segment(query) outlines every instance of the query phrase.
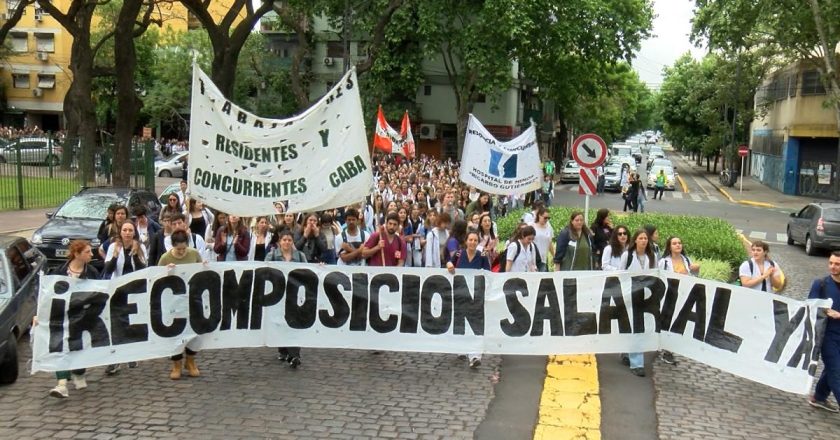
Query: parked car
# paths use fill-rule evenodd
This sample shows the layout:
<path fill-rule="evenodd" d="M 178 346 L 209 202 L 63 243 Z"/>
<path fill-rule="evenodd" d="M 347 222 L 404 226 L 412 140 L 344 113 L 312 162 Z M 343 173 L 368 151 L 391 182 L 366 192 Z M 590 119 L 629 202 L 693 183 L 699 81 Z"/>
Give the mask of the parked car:
<path fill-rule="evenodd" d="M 169 194 L 176 193 L 180 191 L 180 182 L 176 182 L 167 186 L 159 195 L 158 199 L 162 206 L 166 205 Z"/>
<path fill-rule="evenodd" d="M 63 203 L 55 213 L 47 213 L 48 221 L 34 232 L 31 240 L 46 257 L 49 266 L 57 266 L 66 261 L 68 244 L 75 239 L 89 240 L 94 251 L 94 266 L 101 266 L 102 262 L 97 251 L 101 244 L 97 238 L 99 228 L 106 215 L 108 207 L 114 203 L 128 206 L 130 211 L 134 206 L 141 205 L 146 206 L 149 218 L 157 220 L 161 205 L 155 193 L 144 189 L 101 187 L 84 188 Z"/>
<path fill-rule="evenodd" d="M 183 177 L 183 162 L 188 159 L 188 152 L 180 152 L 173 155 L 169 158 L 155 163 L 155 175 L 159 177 Z"/>
<path fill-rule="evenodd" d="M 787 243 L 792 246 L 797 242 L 804 244 L 805 252 L 809 255 L 816 255 L 823 249 L 835 250 L 840 249 L 840 204 L 816 202 L 809 204 L 798 212 L 790 214 L 790 218 L 787 225 Z"/>
<path fill-rule="evenodd" d="M 632 157 L 632 149 L 630 145 L 624 144 L 612 144 L 610 147 L 610 158 L 619 157 Z"/>
<path fill-rule="evenodd" d="M 660 172 L 663 171 L 666 179 L 665 184 L 665 190 L 674 190 L 676 181 L 677 175 L 673 167 L 665 165 L 654 165 L 648 169 L 647 184 L 647 188 L 655 188 L 656 179 Z"/>
<path fill-rule="evenodd" d="M 577 162 L 572 160 L 567 160 L 564 164 L 561 170 L 560 175 L 560 183 L 569 182 L 578 182 L 580 175 L 580 168 Z"/>
<path fill-rule="evenodd" d="M 605 180 L 604 187 L 604 191 L 613 191 L 618 192 L 621 188 L 620 181 L 621 183 L 621 175 L 622 167 L 619 165 L 614 165 L 610 166 L 606 166 L 604 169 Z"/>
<path fill-rule="evenodd" d="M 19 364 L 17 353 L 17 341 L 29 328 L 37 309 L 38 283 L 38 273 L 44 268 L 46 259 L 43 254 L 33 247 L 24 238 L 1 235 L 0 240 L 0 384 L 10 384 L 15 382 L 18 376 Z"/>
<path fill-rule="evenodd" d="M 632 172 L 636 172 L 637 168 L 635 160 L 629 156 L 622 156 L 620 157 L 613 157 L 607 162 L 606 167 L 616 166 L 621 167 L 626 165 L 630 170 Z"/>
<path fill-rule="evenodd" d="M 57 166 L 61 161 L 61 157 L 63 153 L 63 148 L 56 140 L 44 137 L 36 137 L 34 138 L 21 138 L 8 144 L 4 147 L 0 148 L 0 163 L 17 163 L 18 149 L 20 152 L 20 160 L 22 164 L 40 164 Z"/>
<path fill-rule="evenodd" d="M 642 160 L 642 151 L 641 146 L 637 145 L 633 145 L 632 147 L 631 145 L 631 154 L 632 156 L 635 160 L 637 164 L 641 164 Z"/>

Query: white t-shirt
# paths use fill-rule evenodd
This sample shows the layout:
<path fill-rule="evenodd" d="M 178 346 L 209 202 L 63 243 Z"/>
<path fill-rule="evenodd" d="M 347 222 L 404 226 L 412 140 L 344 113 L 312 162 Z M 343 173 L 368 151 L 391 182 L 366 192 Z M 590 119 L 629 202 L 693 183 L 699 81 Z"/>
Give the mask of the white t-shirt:
<path fill-rule="evenodd" d="M 349 263 L 343 261 L 340 256 L 342 252 L 342 245 L 344 242 L 344 235 L 347 235 L 347 243 L 351 244 L 358 243 L 359 247 L 364 245 L 364 241 L 368 239 L 370 234 L 364 234 L 364 240 L 362 240 L 362 233 L 358 227 L 355 235 L 350 233 L 346 230 L 335 236 L 334 243 L 337 256 L 337 265 L 348 266 L 364 266 L 366 261 L 362 258 Z"/>
<path fill-rule="evenodd" d="M 547 261 L 547 256 L 551 242 L 554 236 L 554 232 L 550 223 L 546 223 L 545 228 L 536 223 L 530 223 L 530 225 L 534 227 L 536 234 L 533 242 L 539 252 L 543 262 Z"/>
<path fill-rule="evenodd" d="M 622 270 L 624 266 L 621 266 L 622 256 L 621 254 L 615 255 L 613 252 L 611 245 L 607 245 L 604 249 L 602 255 L 601 267 L 605 271 L 615 271 Z"/>
<path fill-rule="evenodd" d="M 512 262 L 510 272 L 532 272 L 536 270 L 536 257 L 533 251 L 534 246 L 533 242 L 529 247 L 523 247 L 521 242 L 517 240 L 507 245 L 506 260 Z M 519 251 L 519 255 L 517 257 L 517 251 Z"/>
<path fill-rule="evenodd" d="M 637 270 L 647 270 L 657 267 L 655 259 L 651 259 L 646 255 L 640 255 L 633 249 L 629 249 L 622 254 L 620 263 L 619 270 L 630 270 L 628 271 Z M 631 252 L 634 254 L 629 266 L 627 264 L 629 256 Z"/>
<path fill-rule="evenodd" d="M 764 261 L 763 270 L 759 270 L 759 266 L 751 257 L 750 259 L 742 263 L 739 268 L 739 277 L 744 276 L 751 278 L 755 278 L 759 276 L 764 272 L 771 267 L 771 263 L 766 258 Z M 749 288 L 759 291 L 773 292 L 771 281 L 772 280 L 766 279 L 763 282 Z M 778 271 L 780 268 L 778 264 L 774 262 L 776 269 L 772 277 L 778 280 L 779 273 Z M 750 269 L 750 260 L 752 263 L 752 272 Z"/>

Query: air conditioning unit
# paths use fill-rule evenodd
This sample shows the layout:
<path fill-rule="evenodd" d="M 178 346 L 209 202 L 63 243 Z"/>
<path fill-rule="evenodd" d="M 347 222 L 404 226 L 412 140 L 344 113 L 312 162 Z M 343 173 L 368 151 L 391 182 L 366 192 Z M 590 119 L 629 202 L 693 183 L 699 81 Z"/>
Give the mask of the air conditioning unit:
<path fill-rule="evenodd" d="M 436 127 L 437 128 L 436 124 L 421 124 L 419 130 L 419 139 L 437 139 Z"/>
<path fill-rule="evenodd" d="M 46 52 L 37 52 L 36 57 L 38 60 L 43 61 L 48 61 L 49 57 L 49 54 Z"/>
<path fill-rule="evenodd" d="M 334 63 L 334 59 L 331 57 L 325 57 L 324 60 L 324 65 L 327 66 L 332 66 Z"/>
<path fill-rule="evenodd" d="M 35 21 L 42 21 L 43 17 L 43 15 L 40 11 L 36 11 L 38 12 L 35 12 L 34 17 Z"/>
<path fill-rule="evenodd" d="M 39 88 L 34 88 L 32 91 L 33 96 L 36 97 L 42 97 L 43 95 L 43 89 Z"/>

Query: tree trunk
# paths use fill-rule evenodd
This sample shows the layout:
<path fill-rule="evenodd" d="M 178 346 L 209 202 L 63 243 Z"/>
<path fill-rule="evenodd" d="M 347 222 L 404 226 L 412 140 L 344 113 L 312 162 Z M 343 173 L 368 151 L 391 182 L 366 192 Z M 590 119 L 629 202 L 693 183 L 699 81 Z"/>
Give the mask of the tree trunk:
<path fill-rule="evenodd" d="M 117 106 L 113 156 L 113 182 L 114 186 L 130 186 L 130 180 L 132 168 L 131 162 L 133 155 L 131 149 L 132 139 L 137 121 L 137 116 L 142 105 L 136 94 L 136 88 L 134 76 L 137 62 L 134 38 L 134 24 L 139 14 L 142 5 L 140 1 L 124 2 L 120 11 L 115 29 L 114 40 L 114 50 L 116 73 L 116 80 Z"/>
<path fill-rule="evenodd" d="M 213 61 L 211 65 L 211 74 L 213 81 L 227 99 L 232 99 L 233 95 L 236 75 L 236 69 L 239 55 L 239 51 L 233 51 L 229 46 L 215 50 Z"/>
<path fill-rule="evenodd" d="M 81 31 L 74 37 L 71 50 L 70 70 L 73 74 L 73 80 L 69 89 L 65 109 L 68 114 L 68 120 L 78 124 L 70 132 L 76 131 L 79 137 L 78 154 L 77 160 L 82 182 L 86 184 L 95 182 L 94 167 L 94 160 L 96 144 L 96 122 L 95 105 L 92 98 L 92 86 L 94 55 L 90 45 L 90 26 L 80 26 Z"/>
<path fill-rule="evenodd" d="M 474 106 L 471 101 L 463 102 L 459 101 L 457 108 L 457 115 L 456 126 L 457 132 L 458 160 L 462 159 L 465 137 L 469 119 L 469 115 L 472 111 Z"/>

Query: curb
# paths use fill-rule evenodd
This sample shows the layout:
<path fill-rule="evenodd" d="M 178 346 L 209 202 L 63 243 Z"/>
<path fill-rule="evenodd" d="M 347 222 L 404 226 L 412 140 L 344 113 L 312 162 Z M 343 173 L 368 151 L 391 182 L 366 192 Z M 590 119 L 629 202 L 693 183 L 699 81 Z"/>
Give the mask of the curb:
<path fill-rule="evenodd" d="M 0 235 L 11 235 L 22 232 L 29 231 L 33 231 L 39 228 L 36 227 L 34 228 L 27 228 L 19 229 L 4 231 L 0 231 Z"/>
<path fill-rule="evenodd" d="M 685 182 L 681 176 L 677 174 L 677 178 L 682 188 L 684 194 L 685 193 L 689 193 L 689 190 Z"/>
<path fill-rule="evenodd" d="M 767 208 L 775 209 L 777 206 L 773 204 L 762 202 L 735 199 L 725 190 L 721 187 L 714 183 L 709 179 L 705 176 L 703 176 L 705 180 L 718 190 L 721 193 L 732 203 L 737 203 L 751 206 Z"/>
<path fill-rule="evenodd" d="M 745 236 L 741 233 L 738 233 L 737 235 L 744 245 L 748 250 L 752 246 L 752 242 Z"/>

